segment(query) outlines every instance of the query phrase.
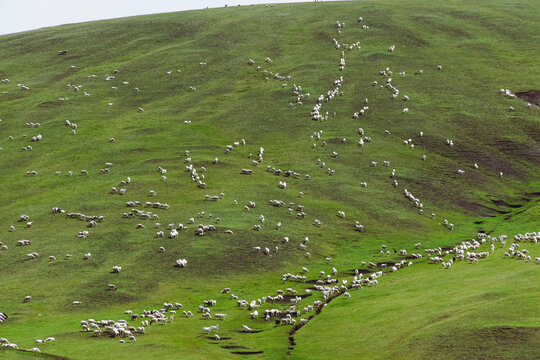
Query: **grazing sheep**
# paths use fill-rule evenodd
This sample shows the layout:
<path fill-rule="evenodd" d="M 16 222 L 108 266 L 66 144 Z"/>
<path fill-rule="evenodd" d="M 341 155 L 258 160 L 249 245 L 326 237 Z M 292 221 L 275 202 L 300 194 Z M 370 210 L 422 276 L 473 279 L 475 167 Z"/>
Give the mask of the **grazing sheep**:
<path fill-rule="evenodd" d="M 243 331 L 245 332 L 252 333 L 253 331 L 251 328 L 246 325 L 243 325 Z"/>
<path fill-rule="evenodd" d="M 38 258 L 39 258 L 39 254 L 36 252 L 31 253 L 27 254 L 27 260 L 32 260 Z"/>
<path fill-rule="evenodd" d="M 182 268 L 186 267 L 187 263 L 187 260 L 185 259 L 177 259 L 176 261 L 176 265 L 174 266 Z"/>

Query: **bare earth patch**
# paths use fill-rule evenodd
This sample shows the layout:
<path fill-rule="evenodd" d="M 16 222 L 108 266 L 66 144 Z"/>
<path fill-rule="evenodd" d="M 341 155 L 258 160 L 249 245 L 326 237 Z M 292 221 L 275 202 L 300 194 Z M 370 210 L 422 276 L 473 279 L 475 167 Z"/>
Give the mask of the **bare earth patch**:
<path fill-rule="evenodd" d="M 523 92 L 518 92 L 515 94 L 517 97 L 537 106 L 540 107 L 540 90 L 531 90 Z"/>

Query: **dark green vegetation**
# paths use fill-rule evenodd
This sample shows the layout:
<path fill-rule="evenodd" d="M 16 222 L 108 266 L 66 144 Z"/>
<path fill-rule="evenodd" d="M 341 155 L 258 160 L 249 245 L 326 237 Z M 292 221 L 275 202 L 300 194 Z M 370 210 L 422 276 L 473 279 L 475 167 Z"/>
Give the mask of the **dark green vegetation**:
<path fill-rule="evenodd" d="M 503 258 L 515 234 L 540 230 L 540 120 L 538 108 L 497 93 L 500 88 L 522 91 L 538 89 L 540 5 L 533 1 L 366 1 L 354 2 L 242 7 L 148 16 L 65 26 L 0 37 L 0 78 L 12 80 L 0 87 L 0 138 L 0 239 L 10 249 L 0 251 L 0 309 L 11 317 L 0 328 L 0 334 L 24 349 L 32 348 L 36 339 L 54 335 L 56 342 L 38 345 L 43 353 L 75 359 L 106 358 L 239 358 L 234 352 L 261 352 L 247 358 L 412 358 L 453 358 L 531 359 L 540 357 L 539 266 L 534 264 L 539 245 L 525 244 L 534 262 Z M 281 274 L 309 267 L 311 281 L 337 267 L 339 278 L 350 280 L 362 261 L 393 263 L 404 257 L 380 255 L 381 244 L 411 252 L 419 241 L 424 258 L 397 272 L 380 277 L 378 286 L 350 292 L 352 298 L 337 297 L 289 340 L 290 326 L 250 319 L 221 288 L 230 287 L 231 292 L 249 301 L 292 286 L 302 295 L 312 284 L 281 282 Z M 195 313 L 205 298 L 218 300 L 214 312 L 228 313 L 227 321 L 182 318 L 179 312 L 173 324 L 151 326 L 132 344 L 122 344 L 110 337 L 94 338 L 80 330 L 80 319 L 121 319 L 125 310 L 159 309 L 164 302 L 177 301 Z M 459 261 L 449 271 L 428 263 L 423 249 L 454 245 L 474 238 L 479 231 L 510 237 L 505 248 L 498 243 L 494 254 L 474 265 Z M 125 201 L 169 203 L 170 210 L 152 210 L 161 220 L 124 219 Z M 331 114 L 326 122 L 314 122 L 309 115 L 318 96 L 336 87 L 332 83 L 343 75 L 343 95 L 323 104 L 322 111 Z M 176 239 L 156 238 L 153 224 L 186 223 L 193 216 L 196 221 Z M 86 222 L 50 213 L 56 205 L 70 212 L 107 216 L 95 228 L 86 228 Z M 390 92 L 370 85 L 387 81 L 378 72 L 389 67 L 400 95 L 393 101 Z M 185 149 L 209 188 L 199 189 L 185 170 Z M 345 50 L 346 69 L 338 72 L 340 56 L 331 39 L 350 44 L 360 40 L 361 50 Z M 299 179 L 278 177 L 265 170 L 268 165 L 302 174 Z M 293 83 L 312 95 L 302 106 L 294 106 Z M 202 334 L 202 327 L 220 323 L 219 343 Z M 424 203 L 423 215 L 402 195 L 405 188 Z M 305 220 L 287 212 L 288 202 L 305 205 Z M 199 237 L 193 233 L 197 224 L 214 224 L 218 230 Z M 256 66 L 294 79 L 267 81 Z M 32 357 L 32 354 L 0 349 L 0 358 Z M 256 168 L 247 154 L 256 154 L 264 146 L 264 161 Z M 253 250 L 253 246 L 280 248 L 269 257 Z M 359 126 L 373 141 L 357 147 Z M 225 154 L 225 146 L 243 138 L 248 143 Z M 25 213 L 35 222 L 31 230 L 16 220 Z M 300 309 L 323 297 L 317 292 L 299 303 Z M 289 303 L 263 304 L 258 314 L 269 308 L 288 309 Z M 352 114 L 362 108 L 369 98 L 367 115 L 352 120 Z M 298 245 L 308 235 L 310 259 Z M 75 136 L 64 124 L 66 119 L 79 125 Z M 127 195 L 109 194 L 110 187 L 127 188 Z M 172 267 L 180 257 L 189 260 L 186 269 Z M 278 208 L 268 205 L 268 199 L 280 199 L 287 205 Z M 204 198 L 223 192 L 226 196 L 215 203 Z M 109 174 L 99 174 L 106 162 L 114 162 Z M 251 199 L 258 205 L 248 213 L 242 209 Z M 452 232 L 441 225 L 445 218 L 456 225 Z M 371 28 L 366 32 L 356 20 L 360 15 Z M 167 181 L 162 181 L 157 166 L 167 168 Z M 353 231 L 356 219 L 366 227 L 364 232 Z M 16 247 L 21 238 L 33 241 L 29 247 Z M 260 332 L 240 333 L 243 323 Z M 318 130 L 324 130 L 320 141 L 309 138 Z M 252 176 L 240 175 L 241 168 L 253 168 Z M 397 189 L 388 175 L 396 168 Z M 25 260 L 32 251 L 40 253 L 39 259 Z M 114 265 L 123 266 L 120 274 L 109 273 Z M 76 237 L 83 229 L 90 232 L 85 240 Z M 41 123 L 39 128 L 25 128 L 26 122 Z M 339 36 L 335 21 L 346 23 Z M 287 190 L 277 188 L 278 181 L 287 181 Z M 106 291 L 109 282 L 118 286 L 118 291 Z M 42 142 L 29 142 L 37 134 L 43 134 Z M 78 93 L 66 84 L 84 85 Z M 115 80 L 103 81 L 118 68 Z M 402 144 L 411 137 L 415 149 Z M 323 222 L 321 229 L 312 224 L 315 218 Z M 214 215 L 197 218 L 203 210 Z M 347 213 L 344 219 L 336 216 L 338 210 Z M 131 184 L 117 186 L 129 176 Z M 34 169 L 40 176 L 24 175 Z M 89 251 L 93 259 L 81 259 Z"/>

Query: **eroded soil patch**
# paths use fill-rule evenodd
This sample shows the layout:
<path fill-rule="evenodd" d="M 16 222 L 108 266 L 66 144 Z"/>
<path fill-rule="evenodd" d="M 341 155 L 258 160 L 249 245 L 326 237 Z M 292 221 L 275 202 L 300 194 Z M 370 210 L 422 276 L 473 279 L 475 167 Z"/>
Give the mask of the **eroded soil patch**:
<path fill-rule="evenodd" d="M 540 90 L 531 90 L 527 91 L 514 93 L 519 98 L 524 100 L 530 103 L 540 107 Z"/>

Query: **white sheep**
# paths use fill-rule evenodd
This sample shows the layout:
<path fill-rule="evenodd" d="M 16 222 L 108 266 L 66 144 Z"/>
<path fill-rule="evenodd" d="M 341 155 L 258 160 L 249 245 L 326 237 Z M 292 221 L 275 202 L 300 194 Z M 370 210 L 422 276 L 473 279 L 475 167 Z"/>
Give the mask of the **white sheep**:
<path fill-rule="evenodd" d="M 250 333 L 254 331 L 249 327 L 247 325 L 243 325 L 243 329 L 245 329 L 242 331 Z"/>
<path fill-rule="evenodd" d="M 176 265 L 174 266 L 182 268 L 186 267 L 187 263 L 187 260 L 185 259 L 177 259 L 176 261 Z"/>

